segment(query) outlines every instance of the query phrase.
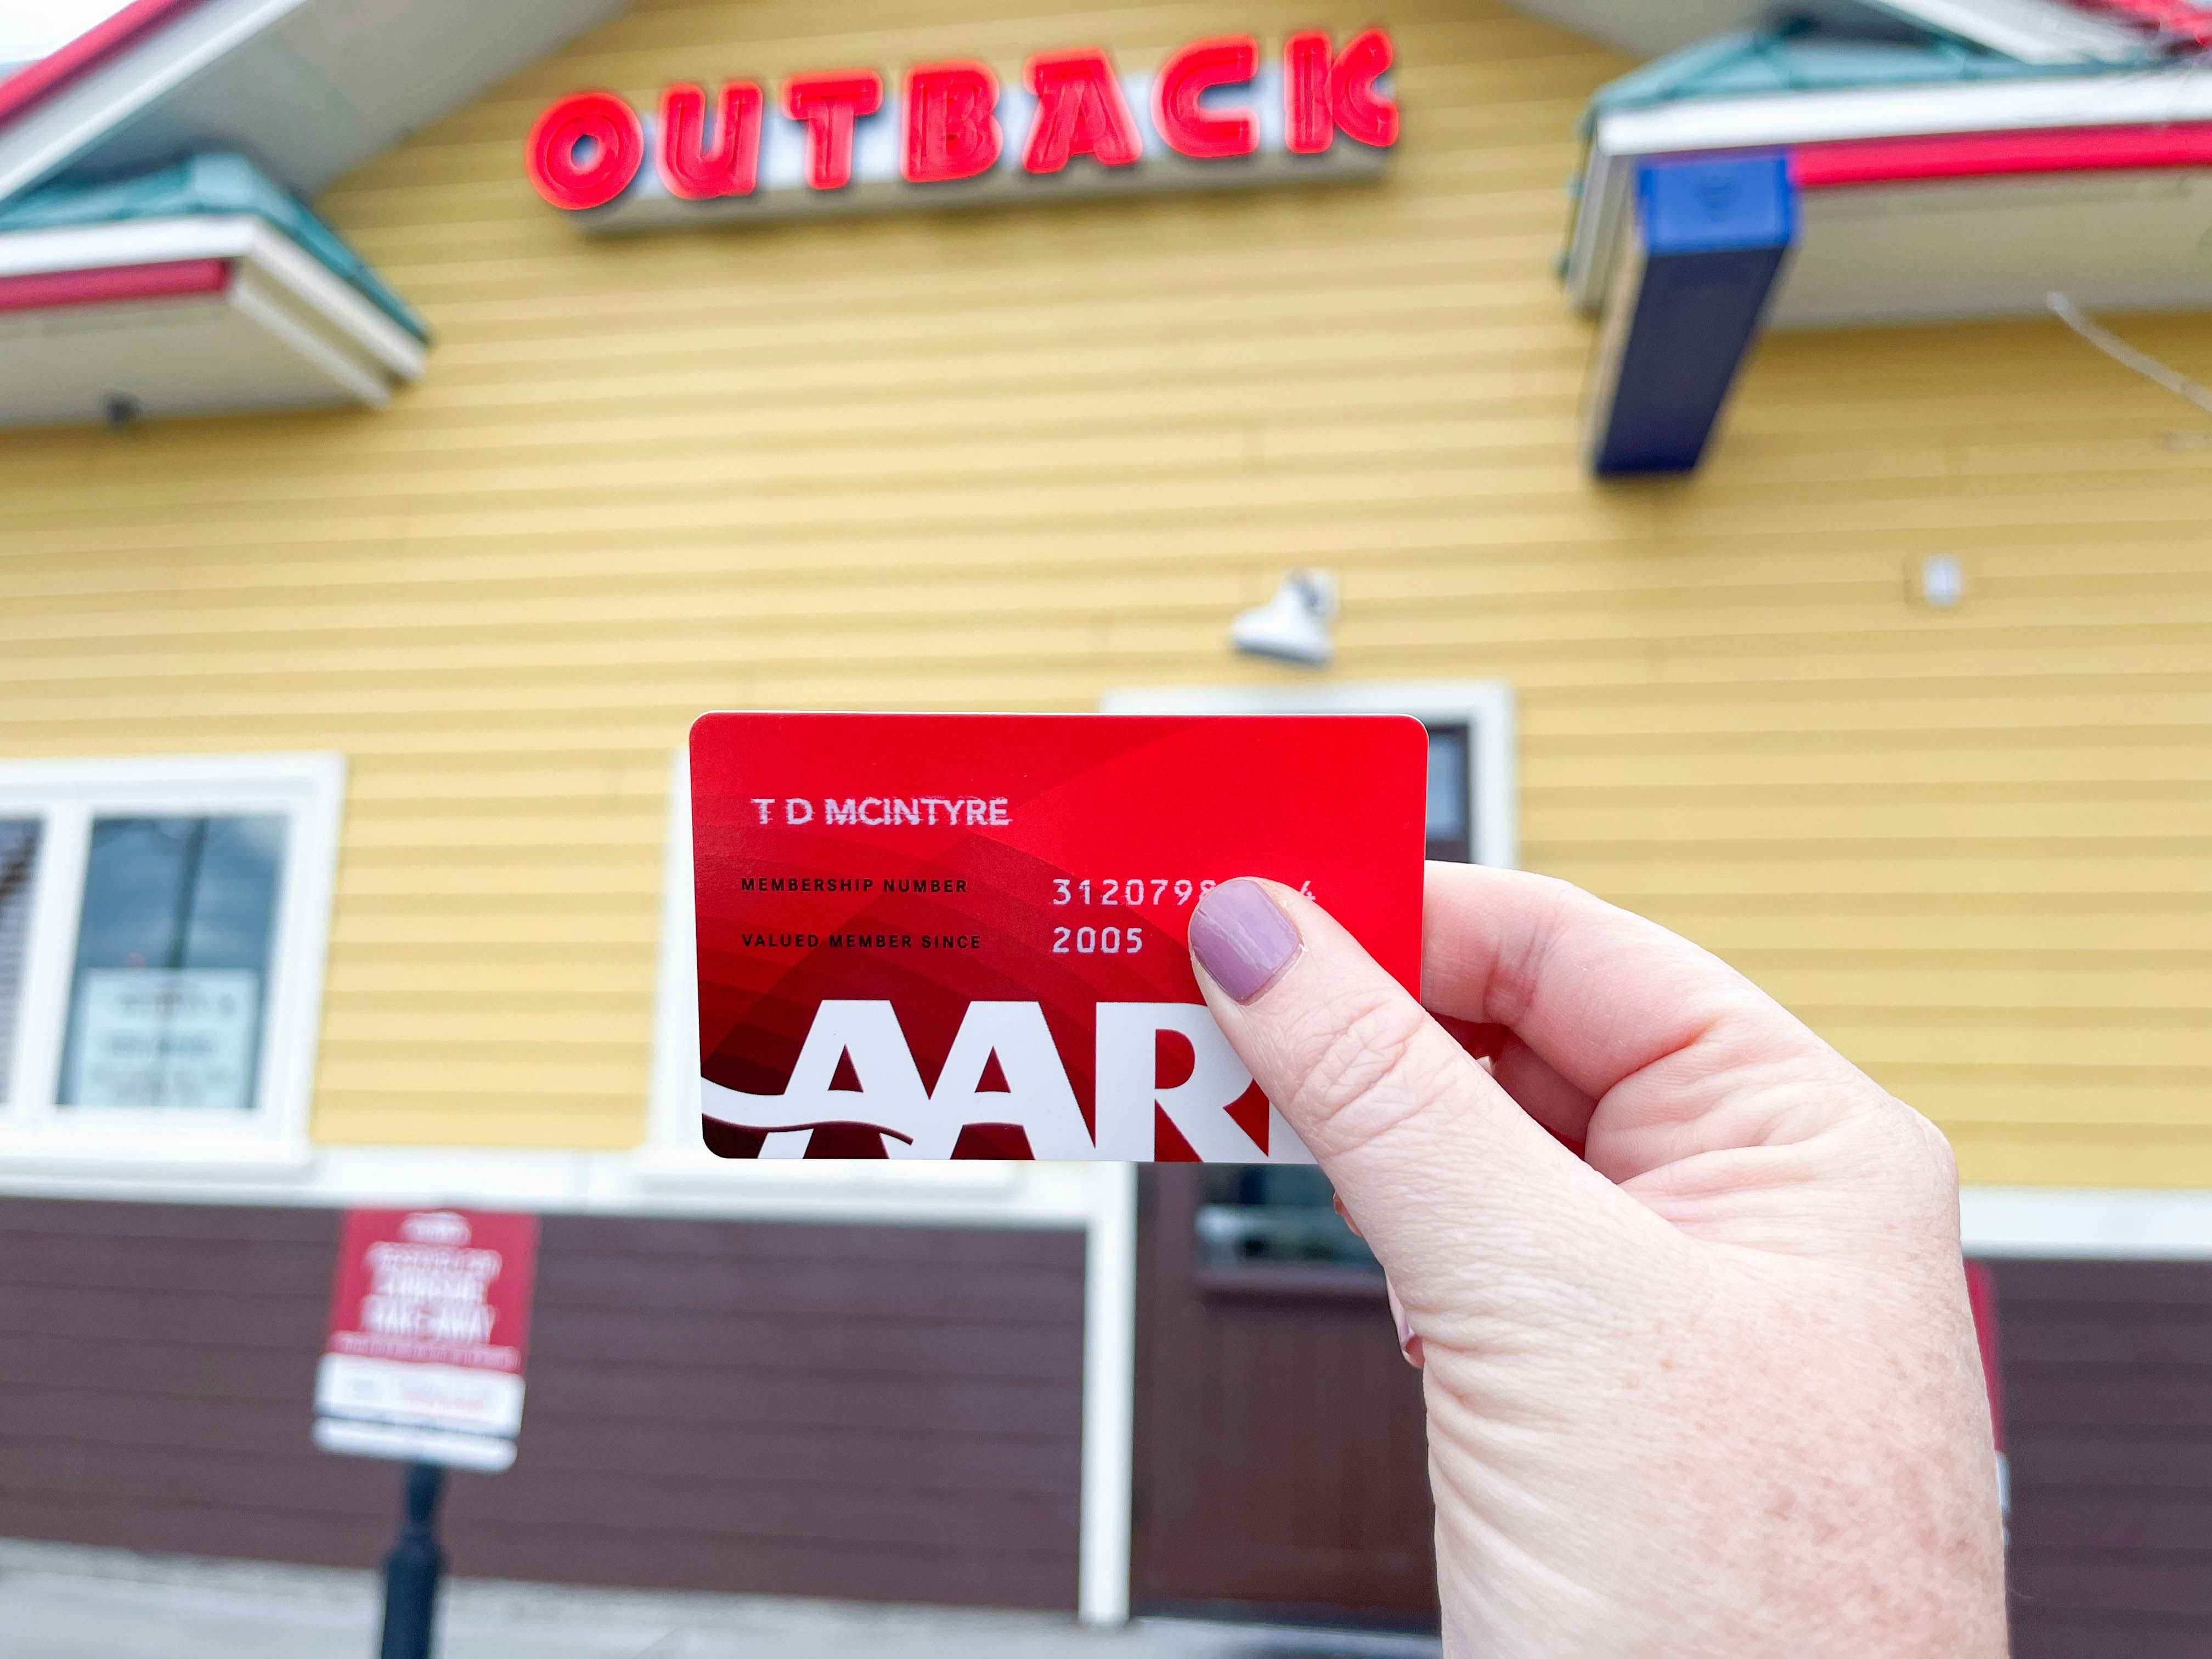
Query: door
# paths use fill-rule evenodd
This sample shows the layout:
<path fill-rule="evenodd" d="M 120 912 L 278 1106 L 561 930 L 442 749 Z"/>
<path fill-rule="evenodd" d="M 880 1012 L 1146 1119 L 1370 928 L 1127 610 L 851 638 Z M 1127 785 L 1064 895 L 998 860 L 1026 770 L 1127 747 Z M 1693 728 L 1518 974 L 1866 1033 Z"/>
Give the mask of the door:
<path fill-rule="evenodd" d="M 1137 1608 L 1433 1625 L 1436 1608 L 1419 1376 L 1400 1355 L 1379 1267 L 1334 1214 L 1325 1178 L 1309 1168 L 1177 1165 L 1140 1171 L 1137 1494 L 1133 1567 Z"/>
<path fill-rule="evenodd" d="M 1139 1171 L 1139 1337 L 1133 1600 L 1136 1608 L 1431 1627 L 1437 1620 L 1420 1377 L 1400 1355 L 1379 1266 L 1334 1211 L 1331 1188 L 1319 1170 L 1287 1166 L 1165 1165 Z M 1510 823 L 1510 801 L 1486 796 L 1510 757 L 1510 702 L 1492 694 L 1479 706 L 1406 696 L 1396 706 L 1420 712 L 1431 729 L 1430 858 L 1510 860 L 1484 826 Z M 1384 699 L 1356 692 L 1342 702 L 1301 702 L 1298 707 L 1378 707 Z"/>

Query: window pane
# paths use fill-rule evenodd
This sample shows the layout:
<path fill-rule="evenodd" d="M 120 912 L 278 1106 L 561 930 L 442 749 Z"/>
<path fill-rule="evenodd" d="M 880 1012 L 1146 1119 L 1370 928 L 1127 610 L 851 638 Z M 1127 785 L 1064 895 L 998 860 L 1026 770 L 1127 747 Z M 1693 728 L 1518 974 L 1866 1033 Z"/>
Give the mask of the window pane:
<path fill-rule="evenodd" d="M 1285 1262 L 1356 1267 L 1380 1272 L 1370 1250 L 1334 1211 L 1333 1187 L 1321 1170 L 1310 1165 L 1209 1166 L 1203 1171 L 1204 1201 L 1196 1217 L 1200 1260 L 1210 1266 Z"/>
<path fill-rule="evenodd" d="M 41 826 L 38 820 L 0 820 L 0 1105 L 6 1103 L 10 1085 L 17 1020 L 28 952 L 30 915 Z"/>
<path fill-rule="evenodd" d="M 255 1106 L 262 1029 L 288 824 L 281 816 L 100 818 L 92 825 L 58 1104 L 70 1107 L 246 1111 Z"/>
<path fill-rule="evenodd" d="M 1428 786 L 1427 858 L 1437 860 L 1466 862 L 1472 861 L 1469 783 L 1470 733 L 1465 724 L 1431 725 Z"/>

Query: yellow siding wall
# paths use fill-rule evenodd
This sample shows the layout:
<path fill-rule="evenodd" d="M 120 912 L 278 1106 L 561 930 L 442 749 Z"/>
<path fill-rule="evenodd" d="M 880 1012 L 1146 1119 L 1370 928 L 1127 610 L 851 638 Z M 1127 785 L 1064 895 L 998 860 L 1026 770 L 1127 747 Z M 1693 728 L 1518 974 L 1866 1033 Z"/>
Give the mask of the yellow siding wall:
<path fill-rule="evenodd" d="M 1386 185 L 588 240 L 535 199 L 520 169 L 521 136 L 553 94 L 602 83 L 644 99 L 668 81 L 1106 43 L 1133 64 L 1204 33 L 1368 21 L 1338 0 L 1209 0 L 994 18 L 971 0 L 647 3 L 349 178 L 322 204 L 438 330 L 429 379 L 389 411 L 0 436 L 0 750 L 13 757 L 340 747 L 354 763 L 314 1127 L 325 1141 L 625 1146 L 642 1135 L 666 760 L 696 711 L 734 704 L 1083 709 L 1112 686 L 1283 678 L 1225 653 L 1225 620 L 1301 562 L 1344 575 L 1343 678 L 1504 675 L 1522 692 L 1525 860 L 1652 914 L 1732 957 L 1954 1134 L 1970 1180 L 2212 1185 L 2212 419 L 2125 375 L 2048 323 L 1780 337 L 1763 348 L 1714 460 L 1690 482 L 1601 489 L 1577 462 L 1577 410 L 1591 340 L 1553 280 L 1583 100 L 1624 64 L 1485 0 L 1399 0 L 1404 145 Z M 2132 321 L 2141 344 L 2212 378 L 2212 317 Z M 1972 596 L 1948 615 L 1908 599 L 1907 568 L 1930 551 L 1964 558 Z"/>

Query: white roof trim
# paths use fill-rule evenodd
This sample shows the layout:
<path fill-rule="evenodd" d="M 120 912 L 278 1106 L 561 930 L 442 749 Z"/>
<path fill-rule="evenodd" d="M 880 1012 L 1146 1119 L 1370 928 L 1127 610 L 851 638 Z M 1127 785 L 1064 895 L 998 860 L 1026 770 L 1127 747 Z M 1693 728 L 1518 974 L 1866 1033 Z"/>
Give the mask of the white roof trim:
<path fill-rule="evenodd" d="M 2212 79 L 2197 65 L 2181 64 L 2170 68 L 2081 77 L 1695 100 L 1613 112 L 1601 116 L 1586 169 L 1570 258 L 1568 284 L 1574 303 L 1589 313 L 1600 308 L 1620 247 L 1634 160 L 1645 155 L 1740 149 L 1828 141 L 1947 133 L 2147 124 L 2212 119 Z"/>
<path fill-rule="evenodd" d="M 210 0 L 145 37 L 65 86 L 0 132 L 0 200 L 71 163 L 127 121 L 301 6 L 308 0 Z"/>
<path fill-rule="evenodd" d="M 373 357 L 392 376 L 411 381 L 422 379 L 426 366 L 423 344 L 354 288 L 274 227 L 255 219 L 245 258 L 249 273 L 271 282 L 312 308 L 314 313 L 343 333 L 356 349 Z"/>
<path fill-rule="evenodd" d="M 88 226 L 0 233 L 0 277 L 204 258 L 237 258 L 245 255 L 258 222 L 248 216 L 195 216 Z"/>
<path fill-rule="evenodd" d="M 2212 117 L 2212 80 L 2199 65 L 2182 64 L 2168 69 L 2087 76 L 1698 100 L 1613 112 L 1600 118 L 1597 148 L 1611 155 L 1651 154 L 1895 136 L 2197 120 Z"/>
<path fill-rule="evenodd" d="M 360 354 L 335 343 L 323 329 L 297 313 L 264 280 L 249 268 L 239 270 L 228 292 L 228 303 L 358 402 L 379 409 L 389 403 L 391 390 L 387 378 L 374 366 L 362 363 Z"/>
<path fill-rule="evenodd" d="M 1852 0 L 1869 9 L 2031 62 L 2095 64 L 2139 61 L 2151 43 L 2148 33 L 2122 18 L 2090 15 L 2066 0 Z M 1515 9 L 1644 58 L 1659 57 L 1727 32 L 1753 29 L 1779 14 L 1808 9 L 1804 0 L 1509 0 Z M 1809 8 L 1816 15 L 1829 9 L 1826 0 L 1816 0 Z"/>
<path fill-rule="evenodd" d="M 1874 0 L 1882 9 L 1956 38 L 1969 40 L 2023 62 L 2042 64 L 2132 62 L 2141 58 L 2147 44 L 2144 34 L 2116 21 L 2099 18 L 2050 0 Z"/>

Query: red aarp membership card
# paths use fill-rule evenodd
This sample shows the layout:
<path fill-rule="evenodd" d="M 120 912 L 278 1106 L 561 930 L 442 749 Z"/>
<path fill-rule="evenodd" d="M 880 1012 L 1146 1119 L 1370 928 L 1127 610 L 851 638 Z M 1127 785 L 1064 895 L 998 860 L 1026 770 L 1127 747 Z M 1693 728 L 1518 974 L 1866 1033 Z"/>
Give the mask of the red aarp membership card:
<path fill-rule="evenodd" d="M 1421 726 L 1401 716 L 1132 716 L 732 713 L 702 716 L 690 734 L 703 1129 L 708 1147 L 725 1157 L 1310 1162 L 1221 1035 L 1198 991 L 1186 944 L 1190 913 L 1206 888 L 1237 876 L 1263 875 L 1311 894 L 1409 989 L 1418 990 L 1427 746 Z"/>

